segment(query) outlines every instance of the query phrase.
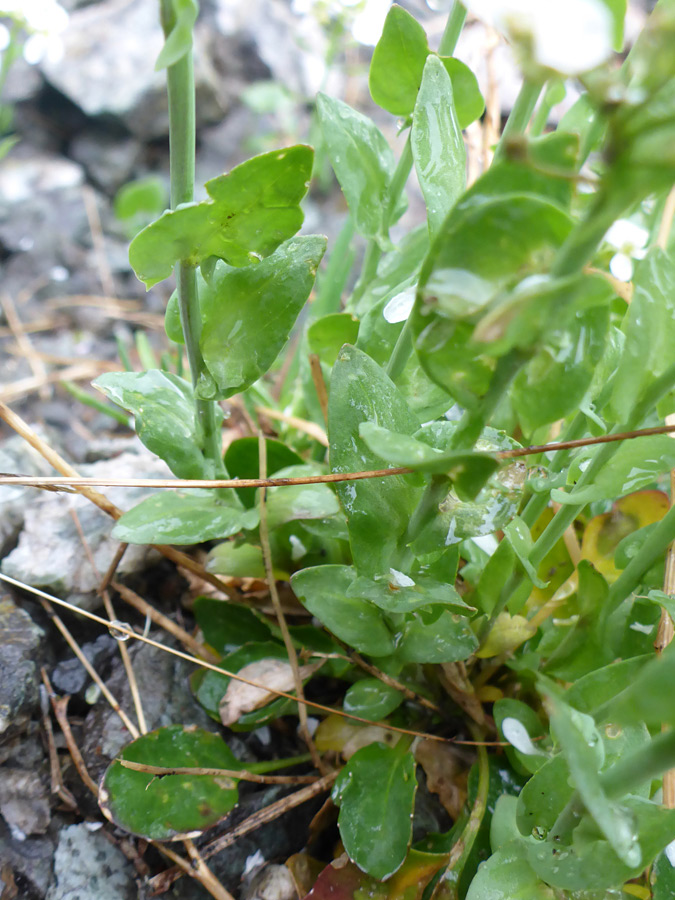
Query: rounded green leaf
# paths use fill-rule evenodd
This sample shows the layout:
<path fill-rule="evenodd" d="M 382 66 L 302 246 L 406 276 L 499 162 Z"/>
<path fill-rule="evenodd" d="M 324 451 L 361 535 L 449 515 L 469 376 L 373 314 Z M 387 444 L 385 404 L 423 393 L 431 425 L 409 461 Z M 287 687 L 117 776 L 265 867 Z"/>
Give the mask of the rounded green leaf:
<path fill-rule="evenodd" d="M 348 589 L 356 575 L 352 567 L 336 565 L 325 565 L 301 570 L 292 576 L 291 585 L 296 595 L 307 609 L 322 622 L 329 631 L 359 651 L 374 656 L 385 656 L 391 654 L 394 648 L 393 636 L 385 623 L 382 612 L 372 604 L 364 600 L 348 596 Z"/>
<path fill-rule="evenodd" d="M 459 126 L 462 130 L 481 116 L 485 108 L 485 103 L 479 87 L 476 77 L 469 67 L 458 59 L 451 57 L 439 57 L 451 79 L 455 109 Z"/>
<path fill-rule="evenodd" d="M 378 721 L 386 717 L 403 702 L 404 696 L 400 691 L 376 678 L 366 678 L 351 686 L 346 693 L 343 702 L 343 711 L 374 721 Z"/>
<path fill-rule="evenodd" d="M 218 497 L 214 491 L 189 489 L 181 491 L 160 491 L 148 498 L 126 513 L 116 522 L 112 534 L 115 539 L 128 543 L 141 543 L 194 544 L 218 538 L 230 537 L 241 531 L 256 528 L 259 518 L 258 511 L 254 509 L 248 510 Z"/>
<path fill-rule="evenodd" d="M 180 774 L 159 776 L 126 768 L 116 759 L 106 770 L 99 792 L 99 803 L 106 817 L 126 831 L 151 840 L 166 841 L 195 836 L 220 821 L 234 808 L 238 800 L 237 781 L 225 776 Z M 155 730 L 128 744 L 120 754 L 120 759 L 162 767 L 191 767 L 239 769 L 242 765 L 219 736 L 191 726 L 172 725 Z"/>
<path fill-rule="evenodd" d="M 200 346 L 205 363 L 216 384 L 219 398 L 223 399 L 245 390 L 267 372 L 286 343 L 297 318 L 311 291 L 319 264 L 326 248 L 326 238 L 319 236 L 302 236 L 284 243 L 273 255 L 253 265 L 234 267 L 218 262 L 210 278 L 200 280 L 199 291 L 202 316 L 202 331 Z"/>
<path fill-rule="evenodd" d="M 260 474 L 259 457 L 259 441 L 257 437 L 244 437 L 231 442 L 227 448 L 224 458 L 226 468 L 232 478 L 247 479 L 258 479 Z M 267 474 L 269 478 L 279 470 L 288 466 L 299 465 L 305 462 L 297 453 L 281 441 L 266 437 Z M 245 507 L 250 508 L 254 506 L 256 501 L 256 488 L 251 488 L 237 489 L 237 493 Z"/>
<path fill-rule="evenodd" d="M 382 35 L 374 50 L 369 72 L 369 85 L 371 96 L 376 104 L 396 116 L 406 116 L 412 113 L 419 88 L 426 59 L 429 53 L 426 34 L 423 28 L 409 12 L 395 4 L 390 8 L 384 23 Z"/>
<path fill-rule="evenodd" d="M 417 423 L 400 392 L 382 369 L 366 354 L 347 344 L 340 352 L 331 376 L 328 417 L 331 468 L 334 473 L 383 468 L 381 459 L 371 452 L 359 433 L 359 426 L 366 421 L 376 421 L 382 426 L 398 433 L 411 434 L 417 430 Z M 347 517 L 354 563 L 360 574 L 375 575 L 388 571 L 398 542 L 405 532 L 421 491 L 411 476 L 393 476 L 388 478 L 356 481 L 338 485 L 337 492 Z"/>
<path fill-rule="evenodd" d="M 396 653 L 397 657 L 404 661 L 424 664 L 462 661 L 472 655 L 478 649 L 478 641 L 466 617 L 442 608 L 435 607 L 430 610 L 420 609 L 406 615 L 406 619 L 398 643 Z"/>
<path fill-rule="evenodd" d="M 322 133 L 336 176 L 346 200 L 356 228 L 363 236 L 377 240 L 383 247 L 391 247 L 388 236 L 389 208 L 389 189 L 395 166 L 393 153 L 385 138 L 372 121 L 343 102 L 320 93 L 317 98 L 317 111 Z"/>
<path fill-rule="evenodd" d="M 243 604 L 199 595 L 194 601 L 193 612 L 206 642 L 218 652 L 225 653 L 236 649 L 245 643 L 252 641 L 267 641 L 271 636 L 271 628 L 262 616 Z"/>
<path fill-rule="evenodd" d="M 351 860 L 366 873 L 383 881 L 395 872 L 405 860 L 412 835 L 412 814 L 416 788 L 415 763 L 412 754 L 397 747 L 392 748 L 380 743 L 373 743 L 363 748 L 352 756 L 337 780 L 332 795 L 334 802 L 340 805 L 338 824 L 344 846 Z"/>
<path fill-rule="evenodd" d="M 92 385 L 104 393 L 109 399 L 134 415 L 136 433 L 146 447 L 164 460 L 177 477 L 190 479 L 209 477 L 209 471 L 201 449 L 196 430 L 194 410 L 194 396 L 191 384 L 174 374 L 157 369 L 151 369 L 144 372 L 113 372 L 102 374 Z"/>
<path fill-rule="evenodd" d="M 342 346 L 347 343 L 354 344 L 357 339 L 359 331 L 359 320 L 349 313 L 333 313 L 316 320 L 309 327 L 307 333 L 308 344 L 311 352 L 318 355 L 321 361 L 329 365 L 333 365 Z"/>
<path fill-rule="evenodd" d="M 298 145 L 257 156 L 205 184 L 209 199 L 196 203 L 185 204 L 166 212 L 137 235 L 129 247 L 129 259 L 137 277 L 149 287 L 170 276 L 177 261 L 182 260 L 197 266 L 209 257 L 216 257 L 236 266 L 244 266 L 269 255 L 284 241 L 293 236 L 302 225 L 303 215 L 299 205 L 307 190 L 313 163 L 313 149 L 307 146 Z"/>

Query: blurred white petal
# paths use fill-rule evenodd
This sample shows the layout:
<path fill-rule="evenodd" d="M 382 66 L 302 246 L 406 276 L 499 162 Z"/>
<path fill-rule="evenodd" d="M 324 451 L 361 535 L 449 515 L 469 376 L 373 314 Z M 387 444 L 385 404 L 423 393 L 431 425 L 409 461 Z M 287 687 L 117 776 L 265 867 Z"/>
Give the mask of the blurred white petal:
<path fill-rule="evenodd" d="M 630 257 L 623 253 L 617 253 L 612 258 L 609 266 L 611 274 L 618 280 L 624 282 L 629 282 L 633 274 L 633 263 Z"/>
<path fill-rule="evenodd" d="M 4 51 L 9 46 L 11 38 L 9 30 L 4 24 L 0 23 L 0 52 Z"/>
<path fill-rule="evenodd" d="M 648 230 L 626 219 L 619 219 L 613 223 L 605 235 L 604 240 L 616 249 L 623 250 L 628 247 L 634 250 L 643 248 L 646 246 L 649 236 Z M 633 251 L 630 255 L 636 255 Z"/>
<path fill-rule="evenodd" d="M 527 45 L 531 43 L 535 61 L 542 66 L 553 69 L 565 75 L 576 75 L 594 68 L 609 58 L 612 52 L 612 17 L 602 0 L 496 0 L 466 0 L 466 6 L 474 15 L 501 31 L 513 42 Z"/>

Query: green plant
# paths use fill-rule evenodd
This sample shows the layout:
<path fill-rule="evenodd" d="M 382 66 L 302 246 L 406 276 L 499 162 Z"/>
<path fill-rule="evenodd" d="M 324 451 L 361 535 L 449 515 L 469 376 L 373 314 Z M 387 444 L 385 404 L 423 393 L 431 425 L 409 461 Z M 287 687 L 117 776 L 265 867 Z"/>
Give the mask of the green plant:
<path fill-rule="evenodd" d="M 207 183 L 208 200 L 193 202 L 194 120 L 190 35 L 197 8 L 191 0 L 162 0 L 166 43 L 158 64 L 167 67 L 171 121 L 172 207 L 131 241 L 131 264 L 148 287 L 175 272 L 177 288 L 167 310 L 167 334 L 185 345 L 192 381 L 159 369 L 101 376 L 96 387 L 135 417 L 137 434 L 182 479 L 291 477 L 291 486 L 163 491 L 122 516 L 112 533 L 122 541 L 190 544 L 222 539 L 209 555 L 210 571 L 236 576 L 281 578 L 323 627 L 277 624 L 239 603 L 199 600 L 194 613 L 208 643 L 222 655 L 222 672 L 197 672 L 192 688 L 209 715 L 243 730 L 299 710 L 290 690 L 232 720 L 223 714 L 223 697 L 245 666 L 288 662 L 300 648 L 308 660 L 292 684 L 328 674 L 345 682 L 343 708 L 322 721 L 315 737 L 319 752 L 342 752 L 346 760 L 332 791 L 349 865 L 324 869 L 312 894 L 371 892 L 392 897 L 542 898 L 671 895 L 675 879 L 668 855 L 675 812 L 659 804 L 660 777 L 675 763 L 674 714 L 673 692 L 662 689 L 675 674 L 675 648 L 653 655 L 656 631 L 673 610 L 674 584 L 664 580 L 663 557 L 675 534 L 675 510 L 656 489 L 675 462 L 672 439 L 665 435 L 532 454 L 527 465 L 508 456 L 522 445 L 546 442 L 554 424 L 566 441 L 655 426 L 674 410 L 675 269 L 666 196 L 675 180 L 675 2 L 661 0 L 621 69 L 595 58 L 554 70 L 536 18 L 522 18 L 523 4 L 503 4 L 497 21 L 519 46 L 526 78 L 489 168 L 467 189 L 462 129 L 482 114 L 483 104 L 475 78 L 452 54 L 467 11 L 455 3 L 437 55 L 430 51 L 422 28 L 404 9 L 392 6 L 370 68 L 372 99 L 403 122 L 399 160 L 370 118 L 323 94 L 316 105 L 322 138 L 349 208 L 349 219 L 319 276 L 281 384 L 279 405 L 293 414 L 278 440 L 240 439 L 221 452 L 221 401 L 240 393 L 249 412 L 273 404 L 265 379 L 288 340 L 313 287 L 326 241 L 297 234 L 312 166 L 312 150 L 302 145 L 262 154 Z M 230 783 L 214 794 L 214 774 L 178 775 L 170 767 L 238 767 L 220 738 L 197 734 L 160 757 L 179 792 L 155 782 L 152 803 L 177 797 L 178 811 L 162 831 L 163 808 L 151 815 L 146 786 L 158 773 L 128 770 L 115 761 L 104 779 L 105 806 L 129 830 L 158 839 L 191 833 L 225 815 L 237 798 Z M 411 737 L 423 730 L 440 755 L 444 740 L 478 744 L 465 807 L 449 832 L 411 846 L 416 777 Z M 607 267 L 614 252 L 603 239 L 612 224 L 628 218 L 652 235 L 632 282 L 632 303 Z M 393 241 L 390 233 L 405 208 L 405 186 L 413 165 L 427 205 L 428 223 Z M 603 55 L 621 47 L 625 3 L 578 2 L 604 29 Z M 578 75 L 585 91 L 553 132 L 541 135 L 549 110 L 561 97 L 561 76 Z M 327 384 L 328 453 L 297 421 L 323 425 L 322 378 Z M 143 763 L 166 732 L 130 744 L 123 756 Z M 354 235 L 365 244 L 362 267 L 344 304 L 354 255 L 347 251 Z M 321 483 L 321 475 L 375 472 L 364 479 Z M 203 801 L 214 815 L 198 825 Z"/>

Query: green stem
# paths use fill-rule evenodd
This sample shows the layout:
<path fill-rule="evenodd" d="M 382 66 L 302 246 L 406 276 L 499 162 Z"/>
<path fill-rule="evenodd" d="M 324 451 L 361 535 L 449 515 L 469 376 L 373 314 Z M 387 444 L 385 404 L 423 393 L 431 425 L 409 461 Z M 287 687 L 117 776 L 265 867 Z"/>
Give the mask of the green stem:
<path fill-rule="evenodd" d="M 404 369 L 406 363 L 412 352 L 413 347 L 412 334 L 412 310 L 405 322 L 396 342 L 386 368 L 386 373 L 390 378 L 394 382 Z"/>
<path fill-rule="evenodd" d="M 339 312 L 342 294 L 350 273 L 354 259 L 354 250 L 350 247 L 355 231 L 352 219 L 348 216 L 333 246 L 325 268 L 321 273 L 318 279 L 316 297 L 308 310 L 312 320 L 319 318 L 330 313 Z"/>
<path fill-rule="evenodd" d="M 440 43 L 438 52 L 440 56 L 452 56 L 458 40 L 466 18 L 467 10 L 459 0 L 455 0 L 447 21 Z"/>
<path fill-rule="evenodd" d="M 412 152 L 410 131 L 409 130 L 406 140 L 391 181 L 388 198 L 387 217 L 387 226 L 389 227 L 394 224 L 394 218 L 397 206 L 402 195 L 413 165 L 413 156 Z"/>
<path fill-rule="evenodd" d="M 607 771 L 600 773 L 599 778 L 602 789 L 609 799 L 615 799 L 633 792 L 650 780 L 658 777 L 671 768 L 675 762 L 675 731 L 671 730 L 660 734 L 635 751 L 622 757 Z M 557 837 L 568 841 L 570 833 L 578 823 L 585 808 L 580 795 L 576 791 L 559 816 L 551 832 L 551 837 Z"/>
<path fill-rule="evenodd" d="M 518 136 L 524 134 L 535 107 L 543 86 L 541 82 L 525 79 L 517 96 L 504 128 L 495 152 L 495 160 L 501 160 L 505 155 L 509 142 Z"/>
<path fill-rule="evenodd" d="M 527 526 L 532 528 L 549 503 L 549 491 L 531 495 L 522 513 L 521 517 Z M 586 419 L 583 413 L 578 413 L 565 431 L 560 437 L 560 441 L 569 441 L 578 439 L 583 435 L 586 429 Z M 548 468 L 548 474 L 555 475 L 562 471 L 566 467 L 573 450 L 557 451 Z"/>
<path fill-rule="evenodd" d="M 479 831 L 483 822 L 487 808 L 490 780 L 490 771 L 488 755 L 485 746 L 478 746 L 478 782 L 476 796 L 472 810 L 466 825 L 450 853 L 451 861 L 438 884 L 432 896 L 434 900 L 456 900 L 459 896 L 459 881 L 463 871 L 470 857 Z M 483 736 L 475 730 L 471 735 L 476 739 L 481 740 Z"/>
<path fill-rule="evenodd" d="M 592 258 L 603 237 L 618 216 L 623 212 L 625 205 L 623 198 L 616 198 L 601 190 L 586 217 L 574 228 L 565 242 L 558 252 L 551 269 L 551 277 L 562 278 L 579 272 Z"/>
<path fill-rule="evenodd" d="M 675 538 L 675 505 L 671 508 L 650 533 L 636 556 L 632 558 L 628 565 L 610 588 L 606 605 L 607 613 L 611 613 L 630 593 L 638 587 L 644 575 L 651 567 L 665 552 L 670 544 Z"/>
<path fill-rule="evenodd" d="M 570 504 L 561 507 L 537 540 L 530 555 L 530 561 L 536 568 L 552 548 L 563 535 L 566 530 L 586 504 Z M 635 430 L 658 402 L 675 384 L 675 364 L 671 366 L 646 389 L 642 397 L 635 406 L 627 423 L 616 427 L 611 432 L 630 431 Z M 618 449 L 622 442 L 616 442 L 600 446 L 575 486 L 579 488 L 593 481 L 596 476 Z M 634 571 L 645 551 L 644 545 L 642 550 L 631 562 L 619 580 L 613 586 L 612 590 L 618 590 L 616 586 L 630 568 Z M 570 496 L 574 497 L 574 490 Z"/>
<path fill-rule="evenodd" d="M 189 51 L 167 69 L 167 85 L 169 116 L 171 207 L 175 209 L 180 204 L 194 200 L 195 147 L 196 138 L 194 73 L 192 52 Z M 175 272 L 181 323 L 194 388 L 209 375 L 200 350 L 201 319 L 195 267 L 183 260 L 176 264 Z M 222 477 L 225 473 L 222 457 L 220 435 L 216 422 L 215 401 L 195 398 L 195 416 L 198 434 L 207 464 L 205 477 Z M 171 0 L 161 0 L 161 21 L 165 36 L 170 33 L 175 22 L 175 12 Z"/>
<path fill-rule="evenodd" d="M 311 754 L 307 753 L 293 757 L 273 760 L 266 760 L 253 763 L 245 763 L 243 767 L 245 770 L 255 774 L 265 774 L 304 763 L 311 762 L 312 758 Z"/>
<path fill-rule="evenodd" d="M 551 110 L 555 104 L 550 101 L 548 91 L 545 91 L 541 101 L 532 119 L 529 133 L 531 137 L 535 137 L 540 136 L 546 127 Z"/>
<path fill-rule="evenodd" d="M 502 397 L 507 391 L 512 380 L 525 361 L 525 357 L 518 351 L 513 350 L 499 359 L 491 380 L 490 386 L 486 394 L 475 409 L 465 411 L 452 437 L 452 448 L 457 449 L 471 448 L 475 443 L 484 427 L 488 422 L 495 409 Z"/>

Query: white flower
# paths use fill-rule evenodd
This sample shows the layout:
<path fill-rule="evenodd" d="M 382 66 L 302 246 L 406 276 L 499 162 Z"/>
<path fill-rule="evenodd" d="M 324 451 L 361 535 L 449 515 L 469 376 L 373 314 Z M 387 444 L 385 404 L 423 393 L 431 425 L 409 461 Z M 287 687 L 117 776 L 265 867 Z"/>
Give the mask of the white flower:
<path fill-rule="evenodd" d="M 0 16 L 4 15 L 16 20 L 29 34 L 23 46 L 23 58 L 30 64 L 35 64 L 45 57 L 52 62 L 57 62 L 63 57 L 63 48 L 60 36 L 67 26 L 69 17 L 67 11 L 55 0 L 0 0 Z"/>
<path fill-rule="evenodd" d="M 610 12 L 602 0 L 465 0 L 465 4 L 470 12 L 502 32 L 514 43 L 524 45 L 539 65 L 569 76 L 573 76 L 591 70 L 605 61 L 612 54 L 612 37 L 613 25 Z"/>
<path fill-rule="evenodd" d="M 643 259 L 647 254 L 646 246 L 650 233 L 644 228 L 626 219 L 620 219 L 613 223 L 603 239 L 618 252 L 612 258 L 610 262 L 610 271 L 614 277 L 623 282 L 629 282 L 633 275 L 633 259 Z"/>

